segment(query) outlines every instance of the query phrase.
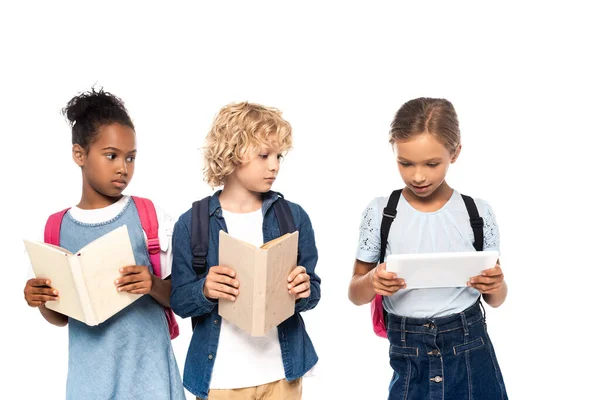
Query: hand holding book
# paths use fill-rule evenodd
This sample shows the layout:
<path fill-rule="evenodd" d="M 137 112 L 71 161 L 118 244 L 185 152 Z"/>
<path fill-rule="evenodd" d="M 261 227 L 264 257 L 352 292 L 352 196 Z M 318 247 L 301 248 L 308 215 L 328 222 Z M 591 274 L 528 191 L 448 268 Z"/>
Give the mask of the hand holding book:
<path fill-rule="evenodd" d="M 24 291 L 25 299 L 30 307 L 39 307 L 43 305 L 48 301 L 55 301 L 59 300 L 59 294 L 57 290 L 51 287 L 51 281 L 44 278 L 32 278 L 27 281 Z"/>
<path fill-rule="evenodd" d="M 310 276 L 306 273 L 306 269 L 301 266 L 297 266 L 290 274 L 287 279 L 289 283 L 288 286 L 288 293 L 294 294 L 296 300 L 303 298 L 308 298 L 310 295 Z"/>
<path fill-rule="evenodd" d="M 114 281 L 117 287 L 117 291 L 121 292 L 121 291 L 133 294 L 149 294 L 153 288 L 154 279 L 153 279 L 154 275 L 149 270 L 147 266 L 134 265 L 120 268 L 119 272 L 122 276 Z"/>

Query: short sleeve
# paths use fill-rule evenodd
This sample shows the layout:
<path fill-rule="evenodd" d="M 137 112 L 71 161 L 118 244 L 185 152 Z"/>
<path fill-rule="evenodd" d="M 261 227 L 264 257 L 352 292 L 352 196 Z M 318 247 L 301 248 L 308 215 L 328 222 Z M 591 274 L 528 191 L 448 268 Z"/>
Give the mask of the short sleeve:
<path fill-rule="evenodd" d="M 483 230 L 484 236 L 483 246 L 483 250 L 494 251 L 500 251 L 500 236 L 498 227 L 495 215 L 491 207 L 487 202 L 483 202 L 483 216 L 482 216 L 484 224 Z"/>
<path fill-rule="evenodd" d="M 379 204 L 379 199 L 375 198 L 365 209 L 362 214 L 359 230 L 359 240 L 356 255 L 356 259 L 369 263 L 375 263 L 379 262 L 381 245 L 380 240 L 380 227 L 382 215 Z"/>
<path fill-rule="evenodd" d="M 171 275 L 172 263 L 172 239 L 175 220 L 160 207 L 156 206 L 157 217 L 159 226 L 158 231 L 160 245 L 161 251 L 160 255 L 161 263 L 161 274 L 163 279 Z"/>

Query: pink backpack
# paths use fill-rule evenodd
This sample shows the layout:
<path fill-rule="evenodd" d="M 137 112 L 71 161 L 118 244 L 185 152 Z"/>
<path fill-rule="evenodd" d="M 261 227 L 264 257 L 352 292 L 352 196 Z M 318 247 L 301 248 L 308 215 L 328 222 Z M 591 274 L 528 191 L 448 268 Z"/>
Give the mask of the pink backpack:
<path fill-rule="evenodd" d="M 131 196 L 136 206 L 142 227 L 147 237 L 147 246 L 151 264 L 155 275 L 161 277 L 160 248 L 158 233 L 158 221 L 155 208 L 151 200 L 135 196 Z M 44 235 L 44 241 L 47 243 L 60 246 L 60 229 L 63 217 L 69 208 L 50 215 L 46 223 Z M 169 328 L 170 338 L 173 339 L 179 335 L 179 328 L 173 312 L 170 308 L 165 307 L 165 313 Z"/>
<path fill-rule="evenodd" d="M 392 192 L 390 196 L 386 207 L 384 208 L 380 231 L 380 263 L 384 263 L 390 227 L 397 214 L 397 207 L 402 190 L 400 189 Z M 466 207 L 470 219 L 470 223 L 474 233 L 474 248 L 478 251 L 483 251 L 483 220 L 479 215 L 476 205 L 473 199 L 466 195 L 461 195 Z M 386 320 L 386 313 L 383 306 L 383 297 L 377 294 L 371 302 L 371 314 L 373 329 L 376 335 L 387 339 Z"/>

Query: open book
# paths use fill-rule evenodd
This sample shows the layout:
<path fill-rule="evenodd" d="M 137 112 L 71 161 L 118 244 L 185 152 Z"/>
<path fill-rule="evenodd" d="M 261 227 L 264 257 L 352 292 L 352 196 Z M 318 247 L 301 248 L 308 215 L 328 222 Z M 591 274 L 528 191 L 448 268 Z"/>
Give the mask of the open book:
<path fill-rule="evenodd" d="M 100 324 L 142 296 L 138 294 L 131 294 L 124 292 L 118 292 L 114 281 L 120 277 L 119 268 L 136 264 L 126 224 L 89 243 L 74 254 L 63 248 L 46 243 L 24 240 L 25 245 L 36 277 L 49 279 L 53 288 L 57 289 L 59 293 L 59 300 L 45 302 L 46 307 L 92 326 Z"/>
<path fill-rule="evenodd" d="M 288 293 L 288 283 L 287 278 L 293 269 L 297 266 L 298 246 L 298 232 L 289 233 L 264 244 L 259 248 L 231 236 L 220 230 L 219 241 L 219 265 L 230 267 L 236 271 L 236 278 L 239 282 L 239 293 L 235 302 L 225 299 L 219 299 L 219 315 L 253 336 L 264 336 L 269 330 L 278 325 L 294 314 L 295 304 L 295 296 Z"/>

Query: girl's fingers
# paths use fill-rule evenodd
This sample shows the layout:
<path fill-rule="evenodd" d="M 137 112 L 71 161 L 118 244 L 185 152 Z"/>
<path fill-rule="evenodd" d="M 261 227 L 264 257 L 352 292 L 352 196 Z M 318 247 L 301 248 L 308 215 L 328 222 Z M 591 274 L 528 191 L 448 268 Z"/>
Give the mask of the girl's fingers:
<path fill-rule="evenodd" d="M 147 290 L 149 289 L 148 285 L 144 282 L 134 282 L 136 283 L 132 283 L 119 286 L 117 289 L 120 292 L 130 292 L 133 290 L 139 289 L 143 289 Z"/>

